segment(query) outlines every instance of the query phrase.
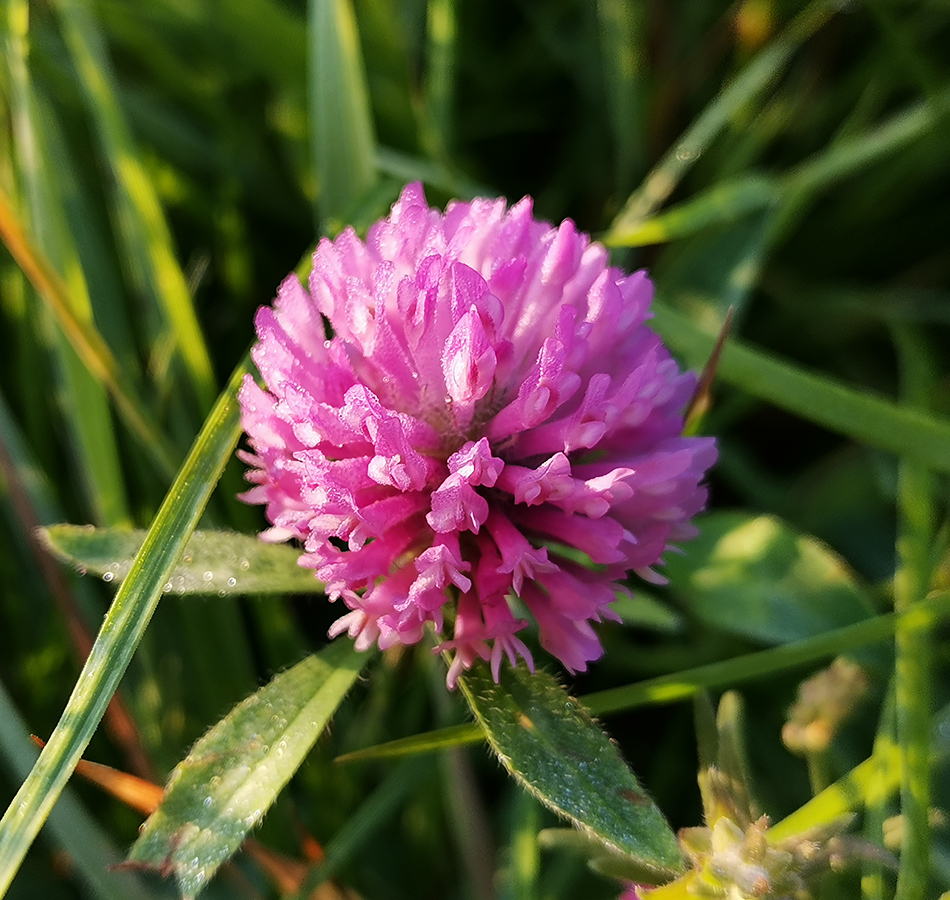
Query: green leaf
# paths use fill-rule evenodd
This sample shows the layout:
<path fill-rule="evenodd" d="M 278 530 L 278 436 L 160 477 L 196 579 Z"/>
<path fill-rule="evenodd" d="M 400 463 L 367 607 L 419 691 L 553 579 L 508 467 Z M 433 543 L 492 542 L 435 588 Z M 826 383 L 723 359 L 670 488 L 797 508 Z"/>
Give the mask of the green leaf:
<path fill-rule="evenodd" d="M 683 869 L 676 838 L 657 807 L 645 793 L 615 746 L 575 699 L 569 696 L 551 675 L 540 671 L 532 674 L 523 667 L 503 667 L 496 685 L 486 665 L 475 665 L 460 681 L 464 695 L 498 756 L 509 772 L 543 803 L 574 822 L 583 831 L 631 857 L 661 880 Z"/>
<path fill-rule="evenodd" d="M 238 705 L 202 738 L 171 774 L 161 805 L 147 821 L 129 856 L 129 861 L 152 866 L 175 875 L 183 895 L 193 897 L 206 885 L 220 864 L 234 853 L 250 829 L 257 825 L 282 788 L 294 774 L 354 682 L 367 658 L 348 641 L 339 641 L 275 677 L 270 683 Z"/>
<path fill-rule="evenodd" d="M 325 586 L 314 577 L 313 572 L 298 565 L 299 550 L 285 544 L 269 544 L 254 536 L 222 531 L 196 531 L 189 540 L 164 586 L 166 591 L 181 594 L 214 594 L 219 596 L 253 594 L 320 593 Z M 127 575 L 147 533 L 143 530 L 105 529 L 65 524 L 41 528 L 39 533 L 47 548 L 62 561 L 74 565 L 81 572 L 96 575 L 110 582 L 121 582 Z"/>
<path fill-rule="evenodd" d="M 704 517 L 700 523 L 700 534 L 690 545 L 686 555 L 671 557 L 665 571 L 676 591 L 703 622 L 719 630 L 771 643 L 783 643 L 799 640 L 863 620 L 874 613 L 873 606 L 842 561 L 817 540 L 799 534 L 776 518 L 737 512 L 719 512 Z"/>

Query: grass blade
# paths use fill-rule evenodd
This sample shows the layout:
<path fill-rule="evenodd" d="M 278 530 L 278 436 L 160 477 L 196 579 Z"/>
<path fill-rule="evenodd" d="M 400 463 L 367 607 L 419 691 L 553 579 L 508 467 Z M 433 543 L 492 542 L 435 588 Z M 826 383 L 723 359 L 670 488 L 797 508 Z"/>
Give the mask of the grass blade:
<path fill-rule="evenodd" d="M 950 616 L 950 591 L 931 595 L 915 609 L 903 614 L 886 614 L 798 642 L 748 654 L 580 697 L 580 701 L 595 715 L 607 715 L 649 705 L 663 704 L 689 699 L 700 691 L 734 685 L 743 681 L 810 664 L 889 637 L 893 634 L 898 621 L 905 616 L 920 616 L 932 624 Z M 478 725 L 457 725 L 393 741 L 341 755 L 337 761 L 352 762 L 430 752 L 485 740 L 484 735 Z"/>
<path fill-rule="evenodd" d="M 647 176 L 644 182 L 631 196 L 610 229 L 619 233 L 631 231 L 647 216 L 667 199 L 698 158 L 738 111 L 777 77 L 799 45 L 819 28 L 831 14 L 831 4 L 817 0 L 807 6 L 791 24 L 783 35 L 768 44 L 742 71 L 731 84 L 722 90 Z"/>
<path fill-rule="evenodd" d="M 92 895 L 103 900 L 153 900 L 157 896 L 134 873 L 109 871 L 122 860 L 120 852 L 104 835 L 97 824 L 71 792 L 66 790 L 50 815 L 47 827 L 49 834 L 70 856 L 81 880 L 85 883 Z M 37 751 L 19 714 L 4 686 L 0 683 L 0 719 L 3 723 L 0 733 L 0 756 L 9 772 L 18 780 L 26 777 L 37 755 Z"/>
<path fill-rule="evenodd" d="M 92 324 L 92 305 L 74 244 L 62 224 L 64 220 L 61 187 L 58 168 L 50 164 L 48 129 L 39 115 L 27 64 L 26 25 L 28 14 L 24 0 L 9 3 L 5 55 L 10 71 L 12 109 L 19 170 L 30 211 L 32 230 L 57 268 L 67 273 L 68 300 L 76 316 L 87 323 Z M 50 321 L 49 325 L 56 332 L 52 348 L 64 394 L 64 417 L 70 431 L 71 443 L 90 506 L 98 523 L 105 524 L 129 523 L 129 516 L 117 446 L 105 390 L 86 368 L 63 334 Z"/>
<path fill-rule="evenodd" d="M 926 883 L 930 869 L 932 835 L 929 814 L 932 791 L 930 763 L 931 692 L 936 681 L 932 624 L 924 618 L 909 617 L 898 626 L 895 636 L 895 690 L 901 787 L 902 840 L 895 900 L 908 900 L 920 896 L 919 886 Z M 898 506 L 898 565 L 894 581 L 894 607 L 897 612 L 913 611 L 927 593 L 934 575 L 933 552 L 936 515 L 934 477 L 926 467 L 912 460 L 902 460 L 898 470 L 897 502 Z M 893 330 L 901 370 L 902 390 L 906 404 L 925 410 L 936 380 L 928 348 L 915 329 L 909 326 L 899 326 Z"/>
<path fill-rule="evenodd" d="M 317 209 L 325 231 L 335 230 L 371 187 L 376 177 L 374 158 L 375 140 L 356 21 L 350 0 L 310 0 L 308 15 L 310 47 L 309 65 L 311 126 L 315 169 L 318 185 Z"/>
<path fill-rule="evenodd" d="M 869 445 L 917 460 L 943 472 L 950 471 L 950 422 L 904 407 L 778 360 L 733 340 L 724 348 L 717 374 L 718 379 L 837 433 Z M 665 305 L 655 304 L 652 324 L 670 347 L 684 357 L 690 366 L 701 367 L 717 339 L 687 317 Z"/>
<path fill-rule="evenodd" d="M 125 583 L 119 588 L 83 670 L 57 726 L 34 767 L 0 822 L 0 893 L 5 891 L 93 734 L 143 634 L 169 576 L 199 518 L 241 433 L 236 391 L 247 369 L 246 361 L 240 365 L 209 416 L 158 513 Z"/>

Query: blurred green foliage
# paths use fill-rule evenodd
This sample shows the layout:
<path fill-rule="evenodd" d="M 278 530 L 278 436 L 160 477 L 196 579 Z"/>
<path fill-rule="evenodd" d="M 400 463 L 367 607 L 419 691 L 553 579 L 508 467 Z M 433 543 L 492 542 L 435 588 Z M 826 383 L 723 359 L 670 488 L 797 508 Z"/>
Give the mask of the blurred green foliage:
<path fill-rule="evenodd" d="M 572 219 L 614 246 L 617 264 L 652 270 L 671 347 L 689 356 L 677 315 L 712 336 L 732 305 L 736 343 L 837 384 L 908 407 L 938 449 L 950 411 L 950 6 L 937 0 L 886 0 L 802 5 L 782 0 L 547 0 L 159 0 L 141 5 L 113 0 L 5 0 L 0 7 L 0 187 L 9 201 L 0 218 L 11 253 L 0 251 L 0 322 L 7 350 L 0 358 L 0 799 L 11 799 L 35 755 L 25 735 L 51 733 L 111 597 L 109 586 L 59 569 L 32 539 L 36 526 L 58 522 L 148 527 L 205 416 L 253 337 L 253 314 L 324 233 L 379 218 L 407 180 L 423 179 L 432 204 L 479 193 L 534 196 L 542 217 Z M 343 832 L 333 878 L 368 897 L 612 897 L 618 887 L 586 870 L 582 861 L 538 849 L 537 830 L 552 823 L 478 751 L 451 750 L 413 774 L 397 804 L 387 763 L 333 765 L 340 753 L 463 720 L 461 698 L 445 695 L 439 663 L 423 647 L 385 656 L 357 688 L 261 828 L 262 843 L 302 860 L 301 831 L 327 843 Z M 812 410 L 780 398 L 758 368 L 737 356 L 724 369 L 702 429 L 720 436 L 720 462 L 712 478 L 712 506 L 767 514 L 830 545 L 857 607 L 907 605 L 949 581 L 946 470 L 932 477 L 919 462 L 924 430 L 903 432 L 876 406 L 867 433 L 842 424 L 852 412 L 839 397 Z M 255 687 L 321 644 L 335 611 L 311 596 L 198 598 L 164 596 L 88 756 L 161 781 L 199 735 Z M 903 799 L 909 833 L 901 897 L 933 896 L 950 888 L 950 840 L 926 827 L 927 742 L 933 718 L 947 737 L 948 645 L 939 629 L 899 638 L 897 676 L 892 648 L 879 643 L 866 654 L 871 694 L 822 760 L 828 781 L 847 773 L 889 737 L 919 761 Z M 747 592 L 733 611 L 674 587 L 655 595 L 677 609 L 679 628 L 652 616 L 602 630 L 607 655 L 572 686 L 582 694 L 733 657 L 771 642 L 782 621 L 742 628 Z M 68 790 L 65 825 L 54 818 L 9 891 L 12 898 L 162 896 L 157 880 L 103 883 L 102 873 L 134 840 L 139 817 L 84 784 Z M 632 709 L 607 724 L 674 828 L 700 821 L 691 711 L 676 705 Z M 780 744 L 781 725 L 806 668 L 745 684 L 751 765 L 759 803 L 777 819 L 803 805 L 816 785 Z M 254 532 L 264 526 L 260 512 L 237 504 L 241 465 L 232 463 L 205 513 L 205 525 Z M 275 897 L 261 864 L 242 854 L 207 892 L 208 897 Z M 9 236 L 17 226 L 65 287 L 51 296 L 24 275 Z M 867 865 L 865 896 L 890 897 L 894 877 Z M 898 801 L 884 798 L 865 817 L 872 841 Z M 945 781 L 932 777 L 932 806 L 950 804 Z M 838 609 L 827 627 L 855 617 Z"/>

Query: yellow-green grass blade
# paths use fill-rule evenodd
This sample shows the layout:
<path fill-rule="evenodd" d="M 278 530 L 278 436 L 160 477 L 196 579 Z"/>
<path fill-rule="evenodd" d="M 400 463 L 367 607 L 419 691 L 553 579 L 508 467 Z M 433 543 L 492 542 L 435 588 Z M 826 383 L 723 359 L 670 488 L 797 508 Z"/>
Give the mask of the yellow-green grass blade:
<path fill-rule="evenodd" d="M 198 520 L 240 435 L 240 417 L 236 394 L 248 364 L 246 358 L 235 372 L 204 425 L 155 518 L 127 579 L 117 592 L 88 659 L 59 722 L 37 762 L 0 822 L 0 893 L 5 891 L 93 734 L 153 614 L 168 578 Z"/>
<path fill-rule="evenodd" d="M 898 747 L 901 775 L 900 791 L 903 826 L 896 900 L 911 900 L 919 895 L 919 886 L 928 882 L 932 839 L 930 819 L 931 789 L 930 733 L 932 690 L 937 680 L 932 622 L 925 617 L 908 616 L 899 624 L 895 636 L 895 683 Z M 897 567 L 894 580 L 894 608 L 899 612 L 913 612 L 926 595 L 935 576 L 936 485 L 932 471 L 913 459 L 902 459 L 898 470 L 897 503 L 898 510 Z M 926 410 L 938 378 L 929 348 L 916 328 L 903 324 L 892 329 L 901 373 L 901 393 L 908 408 Z"/>
<path fill-rule="evenodd" d="M 122 854 L 111 842 L 72 792 L 67 789 L 60 797 L 48 820 L 46 833 L 64 851 L 69 854 L 72 866 L 91 895 L 102 900 L 151 900 L 157 896 L 137 874 L 126 871 L 116 871 L 112 868 L 122 862 Z M 0 682 L 0 719 L 3 723 L 0 733 L 0 758 L 8 772 L 18 781 L 27 776 L 38 752 L 20 715 L 4 685 Z"/>
<path fill-rule="evenodd" d="M 43 301 L 49 306 L 59 326 L 90 372 L 107 387 L 115 402 L 119 413 L 162 473 L 170 478 L 175 472 L 175 455 L 160 432 L 153 426 L 153 416 L 134 392 L 105 342 L 93 325 L 77 317 L 70 304 L 68 287 L 59 274 L 28 237 L 5 192 L 0 187 L 0 237 Z"/>
<path fill-rule="evenodd" d="M 88 110 L 116 185 L 115 208 L 124 252 L 142 293 L 153 298 L 166 317 L 185 365 L 194 394 L 202 412 L 209 408 L 216 394 L 214 373 L 205 340 L 197 318 L 185 277 L 175 255 L 171 234 L 156 192 L 141 161 L 118 99 L 103 39 L 90 7 L 76 0 L 56 0 L 55 4 L 73 63 L 86 96 Z"/>
<path fill-rule="evenodd" d="M 58 269 L 66 273 L 67 299 L 77 317 L 88 324 L 92 324 L 92 307 L 77 253 L 68 232 L 62 225 L 64 220 L 58 172 L 51 164 L 47 145 L 47 133 L 34 96 L 27 61 L 26 25 L 28 16 L 26 0 L 11 0 L 7 7 L 6 58 L 10 74 L 12 113 L 17 151 L 17 169 L 20 174 L 24 197 L 29 207 L 33 233 L 42 241 L 44 251 Z M 48 331 L 52 332 L 51 350 L 62 387 L 62 412 L 67 424 L 76 463 L 92 514 L 100 524 L 117 525 L 130 523 L 117 445 L 106 393 L 102 385 L 85 366 L 46 311 Z"/>

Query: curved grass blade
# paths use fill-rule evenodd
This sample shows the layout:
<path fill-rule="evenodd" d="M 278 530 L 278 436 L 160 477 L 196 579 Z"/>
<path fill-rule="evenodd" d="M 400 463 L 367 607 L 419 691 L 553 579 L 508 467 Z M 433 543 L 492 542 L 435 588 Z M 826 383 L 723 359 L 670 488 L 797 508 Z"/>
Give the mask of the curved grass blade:
<path fill-rule="evenodd" d="M 657 215 L 615 223 L 602 239 L 608 246 L 634 247 L 668 242 L 690 236 L 713 226 L 734 222 L 750 213 L 770 206 L 783 205 L 796 198 L 826 189 L 842 179 L 899 150 L 932 131 L 950 97 L 946 91 L 933 101 L 915 104 L 860 134 L 854 135 L 833 144 L 782 175 L 770 176 L 753 173 L 718 183 L 696 196 Z"/>
<path fill-rule="evenodd" d="M 355 16 L 350 0 L 310 0 L 308 12 L 310 111 L 315 169 L 318 183 L 317 207 L 324 231 L 333 230 L 371 187 L 375 179 L 375 138 Z"/>
<path fill-rule="evenodd" d="M 88 109 L 96 127 L 103 154 L 115 180 L 118 230 L 125 246 L 125 253 L 138 281 L 138 289 L 155 300 L 164 313 L 173 331 L 201 411 L 209 409 L 214 401 L 216 382 L 209 353 L 193 305 L 185 277 L 175 255 L 171 234 L 155 189 L 142 164 L 118 100 L 104 41 L 90 7 L 75 0 L 57 0 L 54 4 L 61 19 L 64 36 L 86 97 Z"/>
<path fill-rule="evenodd" d="M 904 616 L 921 615 L 935 623 L 950 617 L 950 592 L 939 592 L 920 602 L 916 608 L 901 614 L 886 614 L 801 641 L 591 694 L 580 698 L 586 708 L 596 715 L 606 715 L 645 706 L 675 702 L 691 698 L 700 691 L 734 685 L 743 681 L 803 666 L 844 653 L 849 650 L 889 638 L 894 632 L 896 625 Z M 341 755 L 337 761 L 355 762 L 429 752 L 481 741 L 486 738 L 478 725 L 458 725 L 404 738 Z"/>
<path fill-rule="evenodd" d="M 585 833 L 630 856 L 662 881 L 682 871 L 682 862 L 675 835 L 652 800 L 646 794 L 612 742 L 577 701 L 570 697 L 551 675 L 542 671 L 531 673 L 524 667 L 503 667 L 496 685 L 486 665 L 476 665 L 459 681 L 466 698 L 493 749 L 507 770 L 531 793 L 552 810 L 569 819 Z"/>
<path fill-rule="evenodd" d="M 482 742 L 486 738 L 483 730 L 476 724 L 462 724 L 441 728 L 425 733 L 398 739 L 374 746 L 342 754 L 336 758 L 336 762 L 355 762 L 385 759 L 434 752 Z"/>
<path fill-rule="evenodd" d="M 950 471 L 950 422 L 888 401 L 771 357 L 732 339 L 724 348 L 717 373 L 719 379 L 834 432 L 878 448 L 909 457 L 944 472 Z M 702 366 L 717 339 L 686 316 L 662 304 L 655 304 L 652 325 L 668 345 L 692 366 Z"/>
<path fill-rule="evenodd" d="M 88 887 L 90 894 L 102 900 L 157 900 L 157 893 L 151 890 L 133 873 L 109 871 L 122 860 L 118 849 L 114 847 L 72 792 L 67 790 L 60 798 L 48 821 L 47 833 L 70 857 L 81 881 Z M 4 686 L 0 682 L 0 722 L 4 723 L 0 731 L 0 758 L 15 781 L 27 776 L 35 760 L 37 751 L 25 725 Z"/>
<path fill-rule="evenodd" d="M 219 866 L 237 850 L 249 830 L 257 825 L 282 788 L 294 774 L 354 682 L 368 657 L 345 640 L 335 642 L 272 679 L 266 686 L 242 702 L 195 744 L 188 756 L 171 773 L 161 805 L 147 821 L 129 856 L 130 861 L 174 875 L 184 897 L 192 898 L 207 884 Z"/>
<path fill-rule="evenodd" d="M 249 363 L 245 358 L 209 416 L 155 518 L 126 581 L 117 592 L 88 659 L 57 726 L 28 778 L 24 781 L 0 822 L 0 896 L 5 891 L 93 734 L 145 630 L 171 572 L 203 510 L 240 435 L 240 420 L 236 392 Z"/>
<path fill-rule="evenodd" d="M 215 595 L 220 596 L 258 594 L 323 593 L 324 585 L 315 578 L 313 572 L 298 565 L 299 550 L 285 544 L 268 544 L 253 536 L 224 531 L 196 531 L 187 542 L 178 563 L 172 571 L 164 587 L 165 593 Z M 108 582 L 121 583 L 127 576 L 146 535 L 145 530 L 99 529 L 86 526 L 59 524 L 40 529 L 40 535 L 48 550 L 61 560 L 76 567 L 81 573 L 99 576 Z"/>

